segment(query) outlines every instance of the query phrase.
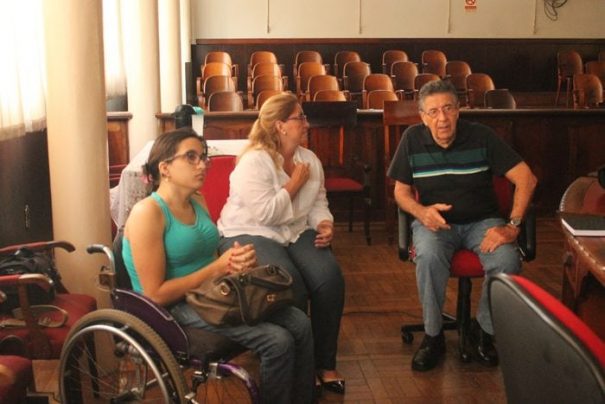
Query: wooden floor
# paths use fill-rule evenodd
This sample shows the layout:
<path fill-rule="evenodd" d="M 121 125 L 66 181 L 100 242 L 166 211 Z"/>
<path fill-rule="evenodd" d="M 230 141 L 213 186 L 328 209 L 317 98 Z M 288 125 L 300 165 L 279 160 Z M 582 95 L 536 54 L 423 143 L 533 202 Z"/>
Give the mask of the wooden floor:
<path fill-rule="evenodd" d="M 344 402 L 351 403 L 506 403 L 500 368 L 484 368 L 476 363 L 461 363 L 457 355 L 457 336 L 455 332 L 446 332 L 447 352 L 445 361 L 433 371 L 420 373 L 411 371 L 411 360 L 423 337 L 419 334 L 411 345 L 403 344 L 400 335 L 400 326 L 405 322 L 421 322 L 421 311 L 416 290 L 413 264 L 398 261 L 396 245 L 388 245 L 382 224 L 376 223 L 372 228 L 373 246 L 366 246 L 360 225 L 348 234 L 344 225 L 337 226 L 337 235 L 333 247 L 343 269 L 346 280 L 346 302 L 339 343 L 338 369 L 346 378 L 347 393 L 345 397 L 324 391 L 320 403 Z M 538 218 L 537 227 L 538 248 L 536 261 L 525 264 L 523 274 L 556 296 L 560 298 L 563 238 L 556 219 L 550 218 Z M 37 387 L 39 391 L 56 391 L 56 361 L 36 361 L 35 366 Z M 455 309 L 456 283 L 451 280 L 447 296 L 446 310 L 452 313 Z M 473 287 L 473 305 L 477 301 L 481 286 L 480 281 Z M 248 365 L 254 368 L 256 360 L 251 356 L 243 360 Z"/>

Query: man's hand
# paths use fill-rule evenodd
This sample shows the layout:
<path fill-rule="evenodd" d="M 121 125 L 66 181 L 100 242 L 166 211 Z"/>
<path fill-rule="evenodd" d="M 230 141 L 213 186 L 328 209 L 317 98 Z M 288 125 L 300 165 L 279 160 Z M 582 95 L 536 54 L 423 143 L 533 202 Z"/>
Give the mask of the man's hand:
<path fill-rule="evenodd" d="M 452 205 L 439 203 L 425 207 L 422 212 L 422 213 L 418 218 L 425 227 L 432 231 L 436 231 L 442 229 L 448 229 L 451 227 L 449 225 L 443 217 L 440 212 L 449 211 L 452 207 Z"/>
<path fill-rule="evenodd" d="M 480 248 L 481 252 L 485 253 L 489 253 L 493 252 L 501 245 L 511 243 L 515 241 L 520 233 L 520 229 L 518 227 L 507 225 L 502 226 L 498 226 L 490 228 L 486 231 L 484 238 L 480 244 Z"/>

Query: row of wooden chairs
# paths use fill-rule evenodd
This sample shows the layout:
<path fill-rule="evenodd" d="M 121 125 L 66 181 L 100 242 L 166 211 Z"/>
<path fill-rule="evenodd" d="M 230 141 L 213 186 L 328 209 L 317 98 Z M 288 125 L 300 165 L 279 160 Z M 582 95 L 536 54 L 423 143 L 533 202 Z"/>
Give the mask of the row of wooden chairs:
<path fill-rule="evenodd" d="M 333 93 L 324 93 L 321 97 L 344 97 L 348 100 L 357 101 L 360 108 L 374 108 L 375 102 L 369 102 L 368 95 L 370 91 L 378 90 L 394 92 L 399 99 L 414 98 L 419 88 L 428 81 L 443 78 L 450 79 L 458 90 L 463 105 L 467 104 L 472 107 L 485 107 L 484 96 L 485 92 L 495 88 L 489 75 L 472 73 L 469 63 L 462 61 L 447 61 L 443 52 L 431 50 L 422 52 L 422 73 L 420 73 L 417 64 L 409 61 L 406 52 L 399 50 L 390 50 L 383 53 L 383 72 L 390 68 L 390 74 L 372 72 L 369 64 L 361 60 L 359 53 L 352 51 L 342 51 L 335 54 L 333 74 L 330 73 L 329 65 L 324 64 L 320 53 L 316 51 L 302 51 L 297 54 L 293 68 L 297 96 L 302 101 L 314 101 L 317 91 L 328 90 Z M 274 53 L 267 51 L 259 51 L 252 54 L 248 67 L 247 94 L 239 93 L 244 102 L 244 107 L 250 109 L 259 108 L 258 95 L 264 91 L 280 92 L 288 90 L 288 78 L 283 73 L 283 65 L 279 65 Z M 215 54 L 227 54 L 223 52 L 209 52 L 206 58 L 207 63 L 202 66 L 202 74 L 199 79 L 198 94 L 200 106 L 206 107 L 210 95 L 215 92 L 237 91 L 237 77 L 229 75 L 240 69 L 228 64 L 232 60 L 226 56 L 219 63 Z M 208 76 L 208 70 L 218 63 L 225 65 L 217 74 Z M 375 95 L 373 99 L 392 98 L 392 94 Z M 343 94 L 336 93 L 341 90 Z"/>
<path fill-rule="evenodd" d="M 590 61 L 584 64 L 581 56 L 576 50 L 566 50 L 557 52 L 557 91 L 555 99 L 555 106 L 559 106 L 559 100 L 562 86 L 565 82 L 566 99 L 565 104 L 568 108 L 573 101 L 573 107 L 584 107 L 583 102 L 587 97 L 580 97 L 578 91 L 586 92 L 585 86 L 589 83 L 596 83 L 595 78 L 580 77 L 575 81 L 575 75 L 588 74 L 596 76 L 601 83 L 601 87 L 605 86 L 605 50 L 601 51 L 598 56 L 598 60 Z M 584 87 L 580 89 L 575 86 L 576 81 Z M 600 97 L 602 103 L 603 94 Z M 598 97 L 594 101 L 598 101 Z"/>

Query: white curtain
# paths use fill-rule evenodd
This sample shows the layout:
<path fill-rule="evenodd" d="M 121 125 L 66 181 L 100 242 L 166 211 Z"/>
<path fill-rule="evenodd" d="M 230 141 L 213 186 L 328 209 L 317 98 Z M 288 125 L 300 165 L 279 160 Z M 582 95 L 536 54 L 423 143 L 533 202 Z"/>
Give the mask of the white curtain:
<path fill-rule="evenodd" d="M 23 135 L 27 132 L 37 131 L 46 128 L 46 78 L 43 11 L 42 0 L 0 0 L 0 141 L 14 137 Z M 126 81 L 123 64 L 120 0 L 103 0 L 106 91 L 107 97 L 126 95 Z"/>
<path fill-rule="evenodd" d="M 126 79 L 123 60 L 122 34 L 121 23 L 120 0 L 103 0 L 103 20 L 104 42 L 105 70 L 106 94 L 107 97 L 121 96 L 126 94 Z"/>
<path fill-rule="evenodd" d="M 0 0 L 0 54 L 3 58 L 0 62 L 0 140 L 20 136 L 28 132 L 39 130 L 45 128 L 46 106 L 45 100 L 46 90 L 46 76 L 43 29 L 42 0 L 15 1 L 7 0 Z"/>

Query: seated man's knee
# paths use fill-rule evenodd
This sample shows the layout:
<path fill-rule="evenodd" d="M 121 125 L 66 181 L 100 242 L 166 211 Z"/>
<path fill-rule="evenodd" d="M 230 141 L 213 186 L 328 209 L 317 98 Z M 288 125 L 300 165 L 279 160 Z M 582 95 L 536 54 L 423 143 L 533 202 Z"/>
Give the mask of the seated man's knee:
<path fill-rule="evenodd" d="M 511 244 L 507 244 L 499 247 L 494 253 L 487 255 L 487 261 L 483 265 L 486 271 L 492 273 L 497 273 L 516 274 L 520 272 L 522 266 L 521 257 L 516 247 Z"/>

